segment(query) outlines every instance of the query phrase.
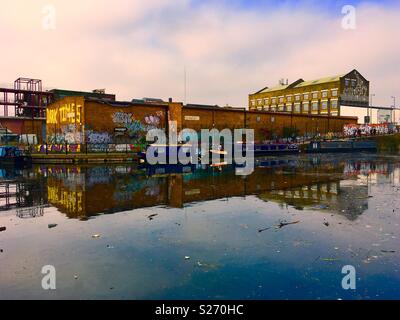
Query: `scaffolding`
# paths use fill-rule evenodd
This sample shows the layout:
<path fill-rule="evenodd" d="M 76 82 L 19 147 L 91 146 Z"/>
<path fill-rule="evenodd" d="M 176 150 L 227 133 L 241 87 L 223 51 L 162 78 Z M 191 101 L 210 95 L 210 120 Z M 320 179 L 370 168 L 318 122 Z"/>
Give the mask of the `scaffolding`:
<path fill-rule="evenodd" d="M 14 88 L 0 88 L 0 117 L 13 118 L 45 119 L 46 115 L 46 107 L 53 102 L 53 95 L 51 92 L 43 91 L 42 86 L 42 81 L 38 79 L 20 78 L 14 81 Z"/>

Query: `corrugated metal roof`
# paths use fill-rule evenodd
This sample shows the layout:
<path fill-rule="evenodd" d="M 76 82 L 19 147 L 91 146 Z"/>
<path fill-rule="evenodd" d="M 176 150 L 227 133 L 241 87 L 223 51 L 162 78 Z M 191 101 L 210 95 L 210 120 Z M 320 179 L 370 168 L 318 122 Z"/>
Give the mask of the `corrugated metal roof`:
<path fill-rule="evenodd" d="M 342 75 L 334 76 L 327 77 L 319 79 L 308 81 L 304 81 L 296 85 L 292 86 L 292 84 L 296 84 L 294 83 L 287 85 L 280 85 L 270 88 L 266 88 L 256 93 L 265 93 L 277 91 L 284 90 L 290 87 L 291 88 L 299 88 L 308 86 L 321 84 L 326 83 L 339 81 L 341 77 L 345 76 L 343 73 Z"/>
<path fill-rule="evenodd" d="M 310 81 L 305 81 L 301 83 L 294 87 L 295 88 L 303 87 L 313 85 L 321 84 L 326 83 L 339 81 L 341 77 L 345 76 L 343 75 L 339 75 L 337 76 L 332 76 Z"/>
<path fill-rule="evenodd" d="M 286 89 L 289 85 L 279 85 L 271 88 L 267 88 L 257 93 L 264 93 L 276 91 L 282 90 Z"/>

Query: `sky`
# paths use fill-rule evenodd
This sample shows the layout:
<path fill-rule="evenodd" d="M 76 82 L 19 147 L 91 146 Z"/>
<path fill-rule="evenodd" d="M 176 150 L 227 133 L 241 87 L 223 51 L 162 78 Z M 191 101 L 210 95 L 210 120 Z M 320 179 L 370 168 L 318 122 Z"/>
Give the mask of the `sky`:
<path fill-rule="evenodd" d="M 300 78 L 309 80 L 346 73 L 357 68 L 371 83 L 371 92 L 375 94 L 373 104 L 392 105 L 391 95 L 400 97 L 400 43 L 397 38 L 400 27 L 400 1 L 381 1 L 249 0 L 69 0 L 2 0 L 0 15 L 1 56 L 0 63 L 0 85 L 11 84 L 17 77 L 29 77 L 42 79 L 45 87 L 84 90 L 106 88 L 107 92 L 117 94 L 118 100 L 147 97 L 167 99 L 171 97 L 176 101 L 185 101 L 184 72 L 186 68 L 186 102 L 238 106 L 247 106 L 248 94 L 267 86 L 275 86 L 282 77 L 294 81 Z M 342 20 L 348 16 L 341 11 L 346 4 L 355 7 L 355 29 L 342 28 Z"/>

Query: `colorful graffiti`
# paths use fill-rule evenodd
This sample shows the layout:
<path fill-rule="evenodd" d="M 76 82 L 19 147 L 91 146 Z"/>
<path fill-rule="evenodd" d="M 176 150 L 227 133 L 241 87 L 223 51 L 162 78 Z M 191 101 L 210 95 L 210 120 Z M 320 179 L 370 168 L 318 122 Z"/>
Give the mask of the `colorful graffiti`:
<path fill-rule="evenodd" d="M 145 116 L 143 122 L 135 118 L 135 116 L 131 113 L 119 112 L 115 112 L 112 116 L 112 120 L 114 124 L 118 125 L 122 125 L 126 128 L 126 132 L 124 133 L 119 132 L 114 135 L 121 136 L 126 135 L 132 141 L 139 143 L 144 143 L 146 134 L 149 130 L 157 128 L 161 125 L 163 117 L 163 112 L 159 111 L 154 114 L 150 114 Z"/>
<path fill-rule="evenodd" d="M 82 116 L 82 105 L 73 103 L 68 103 L 63 105 L 57 109 L 49 109 L 47 112 L 47 119 L 46 123 L 49 124 L 77 124 L 75 123 L 81 124 Z"/>
<path fill-rule="evenodd" d="M 40 153 L 67 153 L 65 152 L 72 153 L 80 153 L 81 151 L 81 145 L 79 144 L 46 144 L 42 144 L 37 146 L 37 151 Z"/>
<path fill-rule="evenodd" d="M 120 112 L 116 112 L 112 115 L 112 119 L 115 124 L 124 124 L 124 125 L 132 123 L 134 120 L 133 114 L 131 113 Z"/>
<path fill-rule="evenodd" d="M 367 135 L 378 135 L 387 134 L 393 131 L 388 124 L 372 124 L 356 125 L 353 124 L 349 125 L 345 125 L 344 128 L 344 135 L 346 136 Z"/>
<path fill-rule="evenodd" d="M 90 130 L 88 131 L 87 132 L 87 143 L 94 144 L 105 144 L 112 143 L 112 137 L 109 133 L 105 132 L 97 132 Z"/>

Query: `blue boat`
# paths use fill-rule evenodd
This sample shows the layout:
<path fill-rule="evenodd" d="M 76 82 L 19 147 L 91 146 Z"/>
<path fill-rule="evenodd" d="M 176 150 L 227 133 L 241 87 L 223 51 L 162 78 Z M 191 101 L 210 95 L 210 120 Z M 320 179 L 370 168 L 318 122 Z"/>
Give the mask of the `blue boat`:
<path fill-rule="evenodd" d="M 376 141 L 372 140 L 340 140 L 336 141 L 316 141 L 312 142 L 307 146 L 306 151 L 308 153 L 339 153 L 344 152 L 342 153 L 355 152 L 377 152 L 377 145 Z"/>
<path fill-rule="evenodd" d="M 31 163 L 31 159 L 29 156 L 25 156 L 20 149 L 14 146 L 0 146 L 0 165 L 7 166 L 23 166 Z"/>
<path fill-rule="evenodd" d="M 254 156 L 260 156 L 277 155 L 296 154 L 300 152 L 300 150 L 297 144 L 285 144 L 274 143 L 270 144 L 254 144 Z M 252 146 L 250 145 L 243 145 L 243 152 L 250 150 Z"/>

